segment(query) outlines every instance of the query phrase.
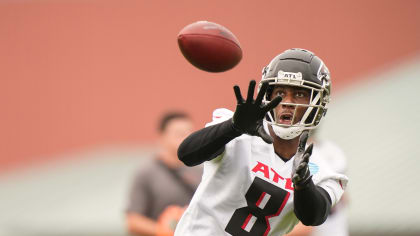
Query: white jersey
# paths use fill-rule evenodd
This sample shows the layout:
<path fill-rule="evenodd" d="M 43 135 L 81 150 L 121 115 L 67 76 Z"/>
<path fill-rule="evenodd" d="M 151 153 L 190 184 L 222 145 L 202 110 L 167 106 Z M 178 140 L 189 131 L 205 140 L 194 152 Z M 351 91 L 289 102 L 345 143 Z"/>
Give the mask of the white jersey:
<path fill-rule="evenodd" d="M 212 160 L 204 163 L 204 170 L 202 180 L 186 211 L 179 222 L 175 232 L 176 236 L 246 235 L 282 235 L 288 233 L 299 222 L 293 211 L 293 185 L 290 177 L 294 156 L 290 161 L 285 162 L 275 154 L 273 145 L 267 144 L 259 137 L 246 135 L 241 135 L 226 144 L 224 153 Z M 321 158 L 313 152 L 309 165 L 313 180 L 315 184 L 324 188 L 330 195 L 333 205 L 338 202 L 344 190 L 347 180 L 345 176 L 331 171 Z M 207 125 L 212 125 L 224 121 L 232 116 L 232 112 L 225 109 L 218 109 L 213 114 L 213 122 Z"/>

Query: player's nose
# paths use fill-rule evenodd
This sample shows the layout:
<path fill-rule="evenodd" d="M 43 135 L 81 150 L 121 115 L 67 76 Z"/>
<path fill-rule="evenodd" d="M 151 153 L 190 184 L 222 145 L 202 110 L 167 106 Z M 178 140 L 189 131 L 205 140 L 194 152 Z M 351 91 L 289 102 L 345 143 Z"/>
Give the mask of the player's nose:
<path fill-rule="evenodd" d="M 281 103 L 283 107 L 293 107 L 293 105 L 283 104 L 286 103 L 293 103 L 293 99 L 291 94 L 290 93 L 286 93 L 283 97 Z"/>

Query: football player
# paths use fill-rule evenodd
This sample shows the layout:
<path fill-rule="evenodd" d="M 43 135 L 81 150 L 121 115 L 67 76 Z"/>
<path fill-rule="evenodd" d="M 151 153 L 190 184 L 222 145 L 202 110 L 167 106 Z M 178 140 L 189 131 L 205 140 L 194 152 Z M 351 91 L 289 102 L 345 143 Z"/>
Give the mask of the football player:
<path fill-rule="evenodd" d="M 312 226 L 305 226 L 301 223 L 297 224 L 291 232 L 286 235 L 289 236 L 349 236 L 348 225 L 348 220 L 346 214 L 348 200 L 347 191 L 342 196 L 340 200 L 335 206 L 331 208 L 330 213 L 326 221 L 322 225 L 314 227 Z M 317 137 L 318 128 L 311 131 L 310 138 L 307 140 L 314 142 L 313 152 L 311 158 L 313 158 L 318 155 L 325 160 L 333 171 L 340 173 L 345 174 L 347 170 L 347 159 L 342 149 L 336 144 L 330 140 L 322 139 Z"/>
<path fill-rule="evenodd" d="M 247 95 L 244 99 L 238 86 L 234 86 L 237 103 L 235 113 L 225 109 L 216 109 L 213 114 L 213 121 L 207 127 L 193 133 L 184 140 L 178 150 L 178 158 L 188 166 L 194 166 L 204 162 L 204 173 L 200 184 L 187 209 L 183 215 L 176 229 L 175 235 L 180 236 L 198 235 L 202 236 L 211 235 L 282 235 L 287 233 L 300 221 L 306 225 L 320 225 L 325 221 L 332 206 L 338 202 L 348 181 L 346 176 L 331 171 L 321 158 L 311 158 L 312 144 L 307 146 L 308 130 L 315 129 L 326 112 L 330 93 L 330 74 L 322 60 L 309 51 L 301 49 L 289 49 L 275 57 L 264 69 L 257 96 L 254 101 L 255 80 L 250 82 Z"/>

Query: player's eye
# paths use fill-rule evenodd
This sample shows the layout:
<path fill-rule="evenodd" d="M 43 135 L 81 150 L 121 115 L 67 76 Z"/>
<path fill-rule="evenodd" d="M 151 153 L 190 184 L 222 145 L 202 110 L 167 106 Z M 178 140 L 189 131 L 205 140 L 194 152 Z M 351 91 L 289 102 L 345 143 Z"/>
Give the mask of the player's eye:
<path fill-rule="evenodd" d="M 304 98 L 308 96 L 308 93 L 305 91 L 297 91 L 295 95 L 297 98 Z"/>
<path fill-rule="evenodd" d="M 286 94 L 282 91 L 279 91 L 275 92 L 275 97 L 279 96 L 284 97 L 285 95 Z"/>

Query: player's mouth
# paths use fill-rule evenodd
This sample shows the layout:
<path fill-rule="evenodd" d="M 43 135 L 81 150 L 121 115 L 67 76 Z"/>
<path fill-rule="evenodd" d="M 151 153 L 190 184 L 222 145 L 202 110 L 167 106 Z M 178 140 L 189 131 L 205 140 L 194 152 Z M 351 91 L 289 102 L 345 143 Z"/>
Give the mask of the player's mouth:
<path fill-rule="evenodd" d="M 278 123 L 287 125 L 291 125 L 292 123 L 293 113 L 284 113 L 280 115 L 278 119 Z"/>

